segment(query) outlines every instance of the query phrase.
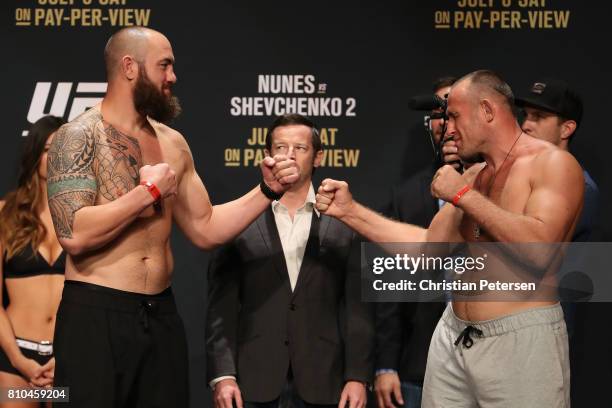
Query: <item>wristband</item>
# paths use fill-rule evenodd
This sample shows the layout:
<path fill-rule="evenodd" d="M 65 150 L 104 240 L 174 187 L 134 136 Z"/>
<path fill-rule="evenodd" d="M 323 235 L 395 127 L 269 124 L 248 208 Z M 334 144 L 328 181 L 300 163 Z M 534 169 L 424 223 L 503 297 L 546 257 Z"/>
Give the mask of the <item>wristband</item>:
<path fill-rule="evenodd" d="M 277 193 L 272 190 L 265 182 L 266 181 L 262 181 L 260 184 L 260 188 L 262 192 L 268 199 L 273 200 L 280 200 L 284 193 Z"/>
<path fill-rule="evenodd" d="M 459 199 L 467 192 L 471 189 L 469 185 L 465 185 L 464 187 L 460 189 L 454 197 L 453 196 L 452 203 L 453 205 L 457 206 Z"/>
<path fill-rule="evenodd" d="M 156 203 L 160 201 L 161 197 L 161 194 L 158 188 L 155 184 L 148 181 L 141 181 L 140 185 L 141 185 L 145 186 L 147 190 L 151 195 Z"/>

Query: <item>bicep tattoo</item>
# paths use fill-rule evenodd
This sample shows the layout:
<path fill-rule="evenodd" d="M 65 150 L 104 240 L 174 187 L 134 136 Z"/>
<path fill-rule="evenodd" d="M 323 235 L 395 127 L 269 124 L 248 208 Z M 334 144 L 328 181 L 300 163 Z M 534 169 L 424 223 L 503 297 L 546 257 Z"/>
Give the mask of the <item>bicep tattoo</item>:
<path fill-rule="evenodd" d="M 76 211 L 83 207 L 93 205 L 95 201 L 97 188 L 96 178 L 93 171 L 93 162 L 95 154 L 95 141 L 92 132 L 86 130 L 81 124 L 68 124 L 59 129 L 53 141 L 48 154 L 48 196 L 50 211 L 58 238 L 72 238 L 73 225 Z"/>

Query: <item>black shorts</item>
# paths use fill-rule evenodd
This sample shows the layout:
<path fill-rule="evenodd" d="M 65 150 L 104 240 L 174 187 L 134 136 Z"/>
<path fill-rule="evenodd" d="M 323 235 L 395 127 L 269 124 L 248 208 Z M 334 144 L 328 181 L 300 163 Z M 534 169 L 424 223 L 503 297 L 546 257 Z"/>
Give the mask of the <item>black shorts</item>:
<path fill-rule="evenodd" d="M 47 363 L 53 356 L 52 354 L 42 355 L 36 351 L 20 347 L 19 348 L 22 354 L 27 358 L 34 360 L 40 364 L 41 366 Z M 2 348 L 0 348 L 0 371 L 21 376 L 22 375 L 11 363 L 8 357 Z M 29 378 L 25 380 L 29 382 Z"/>
<path fill-rule="evenodd" d="M 131 407 L 173 407 L 180 408 L 188 406 L 188 363 L 186 337 L 182 322 L 177 313 L 173 296 L 170 287 L 158 295 L 143 295 L 75 281 L 66 281 L 57 315 L 54 340 L 54 351 L 56 359 L 55 387 L 69 387 L 69 403 L 56 404 L 59 408 L 72 407 Z"/>

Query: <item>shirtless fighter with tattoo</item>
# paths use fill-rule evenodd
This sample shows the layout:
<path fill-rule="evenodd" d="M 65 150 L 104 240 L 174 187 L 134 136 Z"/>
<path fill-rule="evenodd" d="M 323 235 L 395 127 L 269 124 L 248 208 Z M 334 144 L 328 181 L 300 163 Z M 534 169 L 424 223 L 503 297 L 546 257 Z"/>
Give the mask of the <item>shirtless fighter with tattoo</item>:
<path fill-rule="evenodd" d="M 58 313 L 54 345 L 56 354 L 55 386 L 70 386 L 70 405 L 81 407 L 186 407 L 188 402 L 187 353 L 184 329 L 176 310 L 170 285 L 173 262 L 169 239 L 172 222 L 176 223 L 190 240 L 200 248 L 208 249 L 232 239 L 251 223 L 299 177 L 299 170 L 295 162 L 283 156 L 267 157 L 261 165 L 263 183 L 237 200 L 213 207 L 203 184 L 196 172 L 190 148 L 181 134 L 165 125 L 178 114 L 180 107 L 170 88 L 176 81 L 172 48 L 167 38 L 155 30 L 130 26 L 119 31 L 110 38 L 104 51 L 109 89 L 102 102 L 60 129 L 49 152 L 48 198 L 54 225 L 61 244 L 69 254 L 66 264 L 66 281 Z"/>
<path fill-rule="evenodd" d="M 386 219 L 354 201 L 345 182 L 324 180 L 317 196 L 317 209 L 330 215 L 337 217 L 359 233 L 376 242 L 472 242 L 485 241 L 550 243 L 570 241 L 582 207 L 584 184 L 581 168 L 572 155 L 547 142 L 536 139 L 522 132 L 513 111 L 513 95 L 509 86 L 496 74 L 490 71 L 477 71 L 463 77 L 452 86 L 448 100 L 448 132 L 455 140 L 461 160 L 470 161 L 481 155 L 487 164 L 474 166 L 461 175 L 448 165 L 440 168 L 433 178 L 431 189 L 433 195 L 447 202 L 426 229 Z M 567 333 L 560 305 L 548 291 L 547 285 L 540 285 L 532 296 L 516 301 L 469 302 L 456 299 L 446 309 L 431 340 L 424 383 L 422 406 L 426 408 L 453 407 L 569 407 L 569 370 Z M 554 279 L 554 274 L 542 279 Z"/>

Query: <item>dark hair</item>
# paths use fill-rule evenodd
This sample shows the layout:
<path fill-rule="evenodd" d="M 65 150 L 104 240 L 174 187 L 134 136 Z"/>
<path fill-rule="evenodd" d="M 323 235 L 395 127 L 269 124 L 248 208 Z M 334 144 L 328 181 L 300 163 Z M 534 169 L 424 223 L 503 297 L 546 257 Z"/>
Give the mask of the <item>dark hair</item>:
<path fill-rule="evenodd" d="M 467 79 L 469 79 L 471 84 L 483 88 L 494 91 L 503 97 L 504 102 L 507 104 L 509 109 L 516 118 L 517 112 L 515 105 L 513 92 L 511 88 L 501 76 L 495 72 L 490 70 L 478 70 L 464 76 L 460 81 Z"/>
<path fill-rule="evenodd" d="M 294 125 L 303 125 L 310 128 L 312 133 L 312 145 L 315 153 L 322 150 L 322 146 L 318 129 L 312 121 L 306 117 L 295 113 L 289 113 L 277 117 L 269 128 L 266 136 L 265 147 L 270 153 L 272 150 L 272 135 L 275 129 L 279 127 Z"/>
<path fill-rule="evenodd" d="M 433 82 L 432 91 L 435 93 L 442 88 L 449 87 L 453 85 L 457 80 L 457 78 L 453 76 L 445 76 L 437 79 Z"/>
<path fill-rule="evenodd" d="M 7 260 L 30 244 L 35 251 L 46 236 L 46 230 L 38 217 L 37 212 L 42 201 L 47 199 L 42 190 L 38 173 L 38 169 L 48 137 L 66 122 L 62 118 L 51 116 L 45 116 L 34 123 L 31 127 L 24 143 L 20 164 L 17 189 L 7 194 L 5 204 L 0 213 L 0 238 Z"/>

